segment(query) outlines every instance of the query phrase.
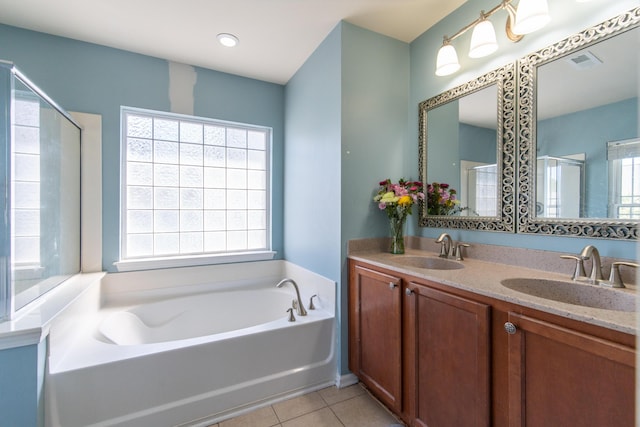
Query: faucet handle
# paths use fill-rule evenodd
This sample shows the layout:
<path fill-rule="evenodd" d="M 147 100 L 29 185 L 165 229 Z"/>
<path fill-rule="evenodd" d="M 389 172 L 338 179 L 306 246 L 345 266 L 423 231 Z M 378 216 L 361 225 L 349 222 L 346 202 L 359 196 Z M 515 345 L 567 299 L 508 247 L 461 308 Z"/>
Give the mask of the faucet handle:
<path fill-rule="evenodd" d="M 462 248 L 467 247 L 471 246 L 470 245 L 465 243 L 459 243 L 455 245 L 455 256 L 457 261 L 463 261 L 464 259 L 462 253 Z"/>
<path fill-rule="evenodd" d="M 618 262 L 613 262 L 611 268 L 610 276 L 608 281 L 600 284 L 611 287 L 616 288 L 624 288 L 626 287 L 623 282 L 619 270 L 619 266 L 623 265 L 631 267 L 638 268 L 639 264 L 631 262 L 620 261 Z"/>
<path fill-rule="evenodd" d="M 289 313 L 288 320 L 289 322 L 293 322 L 297 320 L 296 319 L 293 312 L 293 308 L 290 308 L 286 311 Z"/>
<path fill-rule="evenodd" d="M 561 255 L 560 257 L 564 259 L 572 259 L 576 261 L 576 264 L 574 272 L 572 276 L 572 280 L 576 280 L 583 277 L 586 277 L 586 273 L 584 269 L 584 258 L 580 256 L 568 255 Z"/>
<path fill-rule="evenodd" d="M 313 302 L 313 298 L 316 297 L 316 298 L 318 297 L 317 294 L 315 294 L 310 297 L 309 308 L 309 310 L 315 310 L 316 308 Z"/>

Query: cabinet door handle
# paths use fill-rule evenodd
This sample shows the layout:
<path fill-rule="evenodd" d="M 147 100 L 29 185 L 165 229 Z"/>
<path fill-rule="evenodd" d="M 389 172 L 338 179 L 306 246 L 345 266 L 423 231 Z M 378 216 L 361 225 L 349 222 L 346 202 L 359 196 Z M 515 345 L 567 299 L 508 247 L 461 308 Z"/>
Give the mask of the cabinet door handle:
<path fill-rule="evenodd" d="M 513 335 L 511 334 L 515 334 L 517 330 L 516 325 L 510 322 L 506 322 L 504 325 L 504 328 L 507 333 Z"/>
<path fill-rule="evenodd" d="M 406 288 L 405 291 L 405 293 L 407 296 L 411 296 L 414 292 L 414 291 L 408 288 Z"/>
<path fill-rule="evenodd" d="M 396 283 L 392 282 L 389 283 L 389 288 L 392 289 L 396 288 L 398 285 Z"/>

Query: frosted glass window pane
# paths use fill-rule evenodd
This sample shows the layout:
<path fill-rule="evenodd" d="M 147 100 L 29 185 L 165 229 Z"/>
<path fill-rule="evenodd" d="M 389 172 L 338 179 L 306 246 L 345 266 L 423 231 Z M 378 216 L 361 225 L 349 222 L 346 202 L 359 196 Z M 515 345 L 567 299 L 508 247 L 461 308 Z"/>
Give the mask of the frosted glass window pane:
<path fill-rule="evenodd" d="M 203 230 L 203 212 L 200 210 L 180 210 L 180 231 L 196 231 Z"/>
<path fill-rule="evenodd" d="M 154 209 L 179 209 L 179 188 L 163 187 L 154 187 Z"/>
<path fill-rule="evenodd" d="M 14 133 L 15 151 L 23 153 L 36 154 L 40 154 L 40 129 L 35 127 L 14 126 Z"/>
<path fill-rule="evenodd" d="M 124 165 L 127 177 L 124 210 L 124 230 L 129 234 L 124 236 L 123 251 L 126 257 L 164 256 L 245 250 L 249 248 L 265 249 L 268 241 L 268 155 L 270 131 L 221 123 L 208 123 L 207 119 L 192 118 L 188 120 L 174 115 L 150 112 L 147 117 L 142 113 L 123 111 L 123 122 L 127 127 L 122 143 L 126 161 Z"/>
<path fill-rule="evenodd" d="M 264 231 L 247 231 L 247 249 L 261 249 L 266 248 L 266 237 Z"/>
<path fill-rule="evenodd" d="M 160 119 L 156 118 L 154 121 L 154 140 L 179 141 L 179 122 L 176 120 Z"/>
<path fill-rule="evenodd" d="M 203 144 L 203 125 L 198 123 L 181 122 L 180 127 L 180 141 L 183 142 L 196 143 Z"/>
<path fill-rule="evenodd" d="M 227 204 L 228 202 L 227 209 L 247 209 L 247 191 L 243 190 L 227 190 Z"/>
<path fill-rule="evenodd" d="M 154 141 L 154 161 L 160 163 L 166 163 L 177 164 L 179 161 L 179 144 L 174 142 Z"/>
<path fill-rule="evenodd" d="M 40 156 L 31 154 L 15 154 L 14 157 L 15 172 L 14 179 L 21 181 L 40 181 Z"/>
<path fill-rule="evenodd" d="M 204 231 L 222 231 L 226 229 L 226 212 L 218 210 L 219 211 L 207 210 L 204 213 Z"/>
<path fill-rule="evenodd" d="M 247 242 L 247 231 L 227 231 L 227 251 L 233 251 L 244 250 L 248 249 Z"/>
<path fill-rule="evenodd" d="M 229 210 L 227 213 L 227 230 L 242 230 L 247 229 L 247 215 L 246 211 L 233 211 Z"/>
<path fill-rule="evenodd" d="M 222 252 L 226 250 L 226 232 L 204 232 L 204 250 L 207 252 Z"/>
<path fill-rule="evenodd" d="M 204 125 L 204 143 L 208 145 L 214 145 L 225 146 L 226 133 L 224 127 Z"/>
<path fill-rule="evenodd" d="M 133 138 L 127 138 L 127 160 L 129 161 L 152 162 L 152 141 L 148 140 L 139 139 Z"/>
<path fill-rule="evenodd" d="M 264 151 L 260 151 L 248 150 L 248 163 L 247 167 L 250 169 L 265 170 L 266 168 L 266 154 Z"/>
<path fill-rule="evenodd" d="M 266 132 L 262 131 L 256 131 L 252 130 L 248 132 L 248 148 L 258 150 L 266 150 Z"/>
<path fill-rule="evenodd" d="M 160 233 L 155 235 L 154 244 L 154 254 L 159 256 L 166 255 L 173 255 L 179 253 L 180 247 L 179 233 Z"/>
<path fill-rule="evenodd" d="M 252 229 L 254 230 L 261 229 L 266 229 L 266 211 L 248 211 L 248 229 Z"/>
<path fill-rule="evenodd" d="M 197 233 L 180 233 L 180 253 L 199 253 L 203 252 L 203 232 Z"/>
<path fill-rule="evenodd" d="M 184 187 L 203 187 L 203 168 L 195 166 L 180 166 L 180 185 Z"/>
<path fill-rule="evenodd" d="M 204 146 L 204 166 L 225 167 L 226 151 L 225 147 L 209 146 Z"/>
<path fill-rule="evenodd" d="M 127 225 L 129 233 L 145 233 L 153 231 L 153 219 L 151 210 L 127 210 Z"/>
<path fill-rule="evenodd" d="M 203 194 L 204 190 L 200 188 L 180 188 L 180 209 L 203 209 Z"/>
<path fill-rule="evenodd" d="M 39 237 L 40 233 L 40 212 L 37 208 L 33 210 L 14 210 L 14 236 L 30 236 Z"/>
<path fill-rule="evenodd" d="M 127 209 L 151 209 L 153 206 L 153 188 L 149 186 L 150 187 L 137 187 L 129 186 L 127 190 Z"/>
<path fill-rule="evenodd" d="M 153 255 L 153 234 L 128 234 L 127 239 L 127 255 L 130 257 L 145 257 Z"/>
<path fill-rule="evenodd" d="M 204 189 L 204 209 L 219 209 L 223 210 L 226 209 L 226 190 L 220 189 Z"/>
<path fill-rule="evenodd" d="M 179 210 L 155 210 L 154 213 L 154 231 L 162 233 L 165 232 L 176 232 L 180 231 L 179 224 Z"/>
<path fill-rule="evenodd" d="M 152 126 L 153 122 L 152 118 L 132 115 L 128 115 L 127 122 L 127 136 L 134 137 L 146 138 L 150 139 L 153 135 L 152 131 L 153 127 Z"/>
<path fill-rule="evenodd" d="M 241 170 L 237 169 L 227 169 L 227 188 L 236 189 L 247 189 L 247 183 L 246 170 L 242 169 Z"/>
<path fill-rule="evenodd" d="M 16 97 L 14 104 L 14 123 L 18 125 L 24 125 L 36 127 L 40 127 L 40 104 L 31 100 L 17 99 Z"/>
<path fill-rule="evenodd" d="M 14 208 L 32 208 L 36 209 L 40 208 L 40 184 L 37 182 L 16 182 L 14 185 L 15 190 L 14 199 Z"/>
<path fill-rule="evenodd" d="M 14 260 L 16 264 L 40 264 L 40 237 L 18 237 L 14 239 Z"/>
<path fill-rule="evenodd" d="M 206 167 L 204 170 L 204 188 L 226 188 L 226 169 L 222 168 L 213 168 Z"/>
<path fill-rule="evenodd" d="M 248 199 L 247 197 L 248 203 L 247 202 L 248 209 L 266 209 L 266 191 L 261 191 L 251 190 L 247 192 Z"/>
<path fill-rule="evenodd" d="M 183 165 L 203 165 L 203 146 L 194 144 L 180 144 L 180 163 Z"/>
<path fill-rule="evenodd" d="M 229 147 L 246 148 L 247 144 L 247 130 L 242 129 L 227 128 L 227 146 Z"/>
<path fill-rule="evenodd" d="M 246 156 L 247 150 L 234 149 L 230 148 L 227 151 L 227 162 L 226 166 L 229 168 L 246 168 L 247 162 Z"/>
<path fill-rule="evenodd" d="M 153 180 L 152 171 L 153 171 L 152 164 L 148 163 L 139 163 L 129 162 L 127 166 L 127 185 L 138 185 L 147 186 L 153 184 Z"/>
<path fill-rule="evenodd" d="M 179 186 L 179 167 L 176 165 L 169 165 L 155 164 L 154 169 L 154 185 L 159 186 L 173 186 L 175 187 Z"/>
<path fill-rule="evenodd" d="M 247 183 L 247 188 L 252 189 L 261 189 L 266 190 L 266 171 L 260 171 L 248 170 L 247 173 L 248 182 Z"/>

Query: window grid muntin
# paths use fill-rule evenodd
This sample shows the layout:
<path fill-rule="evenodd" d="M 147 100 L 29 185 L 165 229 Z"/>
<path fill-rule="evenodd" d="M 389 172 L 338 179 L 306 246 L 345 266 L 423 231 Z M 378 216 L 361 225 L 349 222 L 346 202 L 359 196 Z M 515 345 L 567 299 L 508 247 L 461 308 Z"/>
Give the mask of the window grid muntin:
<path fill-rule="evenodd" d="M 123 164 L 125 185 L 122 200 L 123 210 L 122 233 L 122 258 L 127 259 L 236 252 L 270 250 L 269 160 L 270 152 L 270 129 L 257 126 L 223 122 L 207 119 L 123 108 L 122 113 L 124 154 Z M 131 211 L 141 211 L 150 210 L 151 231 L 144 227 L 133 232 L 126 219 Z M 178 189 L 178 207 L 158 206 L 158 193 Z M 129 162 L 129 139 L 134 139 L 137 145 L 151 145 L 151 156 L 135 154 Z M 166 224 L 158 224 L 158 215 L 162 213 L 177 213 L 178 228 L 166 229 Z M 244 194 L 238 209 L 229 209 L 230 190 L 242 190 Z M 199 191 L 201 199 L 197 207 L 185 206 L 184 194 Z M 163 178 L 158 182 L 158 167 L 171 169 L 175 181 L 177 173 L 177 185 Z M 243 174 L 244 188 L 229 188 L 229 175 L 236 176 Z M 175 144 L 173 148 L 177 155 L 161 157 L 156 149 L 171 143 Z M 223 156 L 212 163 L 206 152 L 209 147 L 216 149 Z M 136 126 L 131 133 L 129 117 L 139 118 L 142 122 L 149 121 L 146 126 Z M 131 199 L 131 193 L 148 193 L 146 202 Z M 261 195 L 258 208 L 246 198 L 257 192 Z M 184 178 L 193 178 L 194 169 L 188 167 L 199 168 L 199 177 L 183 187 Z M 197 231 L 185 222 L 188 218 L 196 218 Z M 241 158 L 234 168 L 229 167 L 229 157 Z M 211 225 L 211 219 L 224 218 L 223 228 L 218 224 Z M 149 253 L 140 253 L 136 245 L 148 246 Z M 226 143 L 230 128 L 235 136 L 230 144 Z M 162 246 L 162 240 L 176 249 L 170 250 Z M 249 163 L 249 158 L 256 157 L 261 161 Z M 182 164 L 185 153 L 189 156 L 186 164 Z M 256 142 L 256 135 L 262 135 L 261 141 Z M 131 174 L 130 165 L 138 174 Z M 236 219 L 230 228 L 230 218 Z M 262 174 L 256 181 L 255 174 Z M 180 140 L 185 135 L 187 142 Z"/>

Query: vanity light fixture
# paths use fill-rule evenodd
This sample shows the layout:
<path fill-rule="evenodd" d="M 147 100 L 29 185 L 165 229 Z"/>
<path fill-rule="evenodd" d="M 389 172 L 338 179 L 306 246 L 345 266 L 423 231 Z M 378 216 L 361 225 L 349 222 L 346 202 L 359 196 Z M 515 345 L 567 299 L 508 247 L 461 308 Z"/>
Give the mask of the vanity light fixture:
<path fill-rule="evenodd" d="M 505 28 L 507 37 L 514 42 L 521 40 L 524 35 L 540 29 L 549 22 L 548 6 L 546 0 L 520 0 L 517 9 L 511 4 L 512 0 L 504 0 L 486 13 L 481 10 L 480 17 L 456 32 L 452 37 L 444 36 L 443 44 L 437 54 L 436 69 L 436 75 L 445 76 L 456 72 L 460 67 L 455 49 L 450 43 L 473 27 L 469 53 L 470 58 L 478 58 L 486 56 L 496 51 L 498 47 L 494 27 L 488 18 L 500 10 L 505 10 L 508 15 Z"/>
<path fill-rule="evenodd" d="M 235 35 L 228 33 L 221 33 L 216 36 L 219 42 L 219 43 L 226 47 L 234 47 L 238 44 L 239 40 L 238 39 Z"/>

